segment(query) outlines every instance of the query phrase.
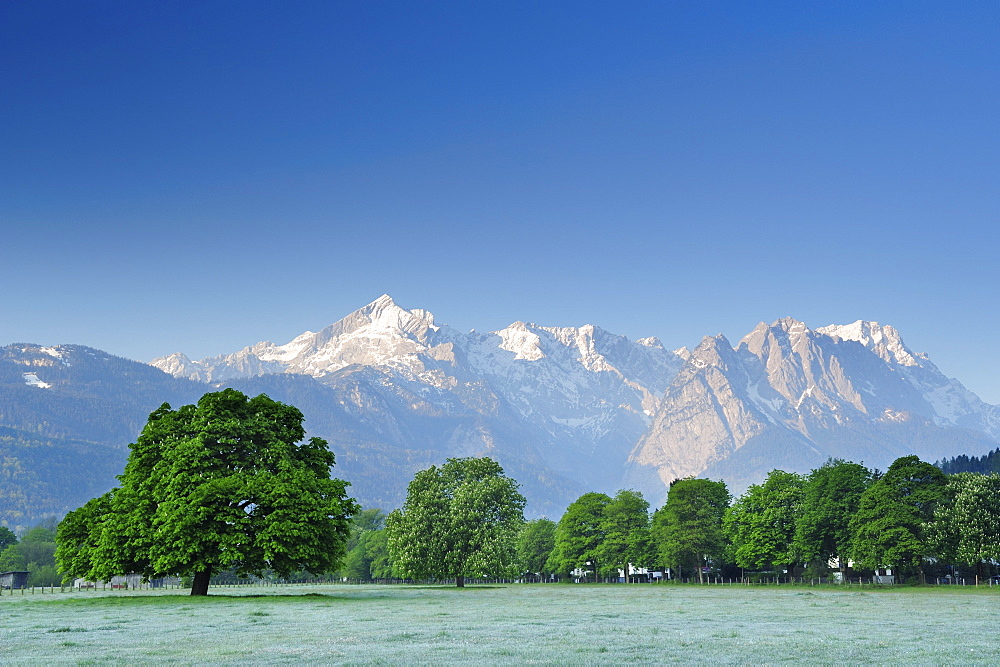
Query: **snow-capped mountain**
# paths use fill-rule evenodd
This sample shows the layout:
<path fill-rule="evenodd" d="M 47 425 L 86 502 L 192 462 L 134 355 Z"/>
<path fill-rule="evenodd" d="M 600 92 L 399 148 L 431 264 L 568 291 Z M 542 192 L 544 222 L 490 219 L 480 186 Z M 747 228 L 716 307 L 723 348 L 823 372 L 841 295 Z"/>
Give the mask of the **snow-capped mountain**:
<path fill-rule="evenodd" d="M 930 461 L 964 451 L 984 453 L 1000 439 L 1000 408 L 986 404 L 956 381 L 943 375 L 925 356 L 908 350 L 895 328 L 863 321 L 811 330 L 803 323 L 787 317 L 770 325 L 760 324 L 734 347 L 722 336 L 708 337 L 695 349 L 666 392 L 649 430 L 641 437 L 630 458 L 628 480 L 638 487 L 653 491 L 677 477 L 692 475 L 723 476 L 738 490 L 762 478 L 770 468 L 806 471 L 821 464 L 830 456 L 885 467 L 898 456 L 914 453 Z"/>
<path fill-rule="evenodd" d="M 633 341 L 592 326 L 556 328 L 518 322 L 493 333 L 460 332 L 437 322 L 429 311 L 403 309 L 386 295 L 317 333 L 307 332 L 282 346 L 265 341 L 229 355 L 193 361 L 178 353 L 151 363 L 175 376 L 210 382 L 228 382 L 279 373 L 310 376 L 339 395 L 335 408 L 359 421 L 350 456 L 363 468 L 363 449 L 378 441 L 386 454 L 424 442 L 408 459 L 489 453 L 523 472 L 526 490 L 554 499 L 551 488 L 613 491 L 629 485 L 660 501 L 671 479 L 689 475 L 722 476 L 738 491 L 776 467 L 804 472 L 833 456 L 885 467 L 899 455 L 913 453 L 929 458 L 986 451 L 1000 441 L 1000 409 L 984 403 L 955 380 L 947 378 L 923 355 L 910 351 L 894 328 L 864 321 L 812 330 L 792 318 L 759 325 L 734 347 L 723 336 L 707 337 L 695 350 L 667 351 L 655 337 Z"/>
<path fill-rule="evenodd" d="M 258 343 L 232 354 L 192 361 L 181 353 L 153 360 L 151 364 L 174 375 L 207 382 L 279 372 L 302 374 L 320 377 L 354 364 L 370 366 L 388 365 L 401 370 L 418 372 L 422 364 L 418 357 L 434 346 L 429 336 L 439 331 L 431 314 L 422 310 L 407 311 L 396 305 L 387 294 L 319 332 L 305 332 L 286 344 L 278 345 L 268 341 Z"/>
<path fill-rule="evenodd" d="M 426 441 L 432 432 L 447 455 L 495 454 L 505 465 L 525 465 L 525 487 L 549 495 L 541 486 L 549 484 L 570 488 L 613 487 L 621 480 L 621 463 L 647 427 L 664 390 L 684 361 L 677 353 L 665 350 L 655 337 L 634 342 L 592 326 L 555 328 L 517 322 L 500 331 L 488 333 L 462 332 L 437 323 L 427 310 L 405 310 L 384 296 L 318 332 L 306 332 L 283 346 L 264 341 L 233 354 L 193 361 L 180 353 L 154 360 L 151 364 L 175 376 L 208 382 L 227 382 L 274 373 L 307 375 L 339 393 L 336 410 L 348 411 L 371 431 L 383 430 L 394 446 L 406 448 L 408 439 Z"/>
<path fill-rule="evenodd" d="M 310 434 L 326 438 L 337 457 L 336 475 L 352 482 L 351 493 L 367 507 L 397 508 L 414 472 L 453 456 L 493 455 L 522 486 L 532 514 L 560 515 L 568 503 L 587 491 L 641 490 L 654 505 L 663 501 L 670 480 L 691 474 L 725 479 L 737 494 L 775 468 L 805 472 L 834 456 L 885 469 L 898 456 L 914 453 L 927 460 L 983 453 L 1000 446 L 1000 408 L 988 404 L 944 374 L 924 355 L 909 350 L 893 327 L 863 321 L 814 329 L 789 318 L 758 326 L 734 346 L 723 336 L 707 337 L 693 350 L 668 351 L 656 338 L 630 340 L 593 326 L 553 327 L 517 322 L 494 333 L 461 332 L 438 322 L 429 311 L 403 309 L 385 295 L 324 329 L 304 333 L 285 344 L 261 342 L 232 354 L 194 361 L 180 353 L 158 359 L 148 366 L 79 346 L 13 345 L 0 349 L 0 480 L 0 517 L 63 508 L 113 486 L 130 443 L 151 411 L 165 400 L 176 406 L 195 401 L 202 393 L 230 385 L 249 394 L 263 393 L 302 409 Z M 75 470 L 87 468 L 86 488 L 80 487 Z M 65 471 L 47 482 L 41 471 Z"/>

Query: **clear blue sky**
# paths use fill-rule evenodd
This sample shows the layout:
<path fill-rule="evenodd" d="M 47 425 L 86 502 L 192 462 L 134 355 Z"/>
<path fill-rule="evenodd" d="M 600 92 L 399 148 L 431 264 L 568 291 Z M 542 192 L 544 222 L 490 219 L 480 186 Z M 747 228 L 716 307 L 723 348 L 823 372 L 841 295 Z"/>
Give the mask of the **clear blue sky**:
<path fill-rule="evenodd" d="M 866 318 L 896 325 L 907 343 L 991 402 L 1000 403 L 998 227 L 1000 215 L 1000 6 L 995 2 L 666 2 L 92 2 L 2 2 L 0 10 L 0 342 L 81 343 L 143 361 L 178 350 L 197 358 L 321 328 L 384 293 L 462 329 L 495 330 L 517 319 L 562 326 L 590 323 L 633 337 L 657 335 L 669 346 L 696 345 L 702 336 L 722 332 L 735 341 L 760 321 L 791 315 L 814 327 Z"/>

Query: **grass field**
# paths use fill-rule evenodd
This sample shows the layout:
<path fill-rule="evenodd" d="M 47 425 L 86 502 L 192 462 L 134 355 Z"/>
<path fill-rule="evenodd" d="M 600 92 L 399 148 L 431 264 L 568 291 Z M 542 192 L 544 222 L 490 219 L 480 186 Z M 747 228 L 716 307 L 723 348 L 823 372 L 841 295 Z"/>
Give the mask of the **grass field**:
<path fill-rule="evenodd" d="M 213 662 L 435 663 L 439 662 L 544 663 L 673 662 L 1000 663 L 1000 589 L 812 589 L 804 587 L 714 587 L 646 585 L 511 585 L 496 587 L 320 586 L 257 589 L 214 589 L 208 598 L 192 598 L 177 591 L 91 592 L 0 597 L 0 663 Z"/>

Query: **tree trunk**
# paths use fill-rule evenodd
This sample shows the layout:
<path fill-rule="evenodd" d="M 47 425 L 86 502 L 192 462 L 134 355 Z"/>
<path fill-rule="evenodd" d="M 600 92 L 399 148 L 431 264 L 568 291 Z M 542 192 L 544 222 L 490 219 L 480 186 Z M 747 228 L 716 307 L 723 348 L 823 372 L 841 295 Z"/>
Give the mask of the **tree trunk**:
<path fill-rule="evenodd" d="M 456 587 L 464 587 L 465 585 L 465 580 L 464 575 L 458 574 L 460 575 L 456 575 Z"/>
<path fill-rule="evenodd" d="M 208 566 L 203 570 L 195 573 L 193 580 L 190 596 L 207 596 L 212 570 L 212 566 Z"/>
<path fill-rule="evenodd" d="M 699 563 L 698 572 L 699 584 L 703 585 L 704 584 L 704 580 L 703 576 L 704 572 L 704 568 L 703 568 L 701 563 L 705 561 L 700 561 Z"/>

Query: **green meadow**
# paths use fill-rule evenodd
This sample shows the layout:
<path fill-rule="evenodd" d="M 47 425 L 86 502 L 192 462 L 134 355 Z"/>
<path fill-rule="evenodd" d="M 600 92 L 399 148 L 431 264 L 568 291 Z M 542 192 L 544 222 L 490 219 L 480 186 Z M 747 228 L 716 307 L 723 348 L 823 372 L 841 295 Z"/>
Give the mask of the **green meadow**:
<path fill-rule="evenodd" d="M 985 588 L 908 589 L 638 585 L 511 585 L 492 587 L 450 587 L 322 585 L 267 588 L 213 588 L 209 597 L 193 598 L 179 591 L 108 591 L 0 596 L 0 663 L 141 663 L 145 662 L 220 663 L 276 662 L 369 663 L 616 663 L 620 662 L 747 663 L 799 662 L 848 663 L 1000 663 L 1000 590 Z"/>

